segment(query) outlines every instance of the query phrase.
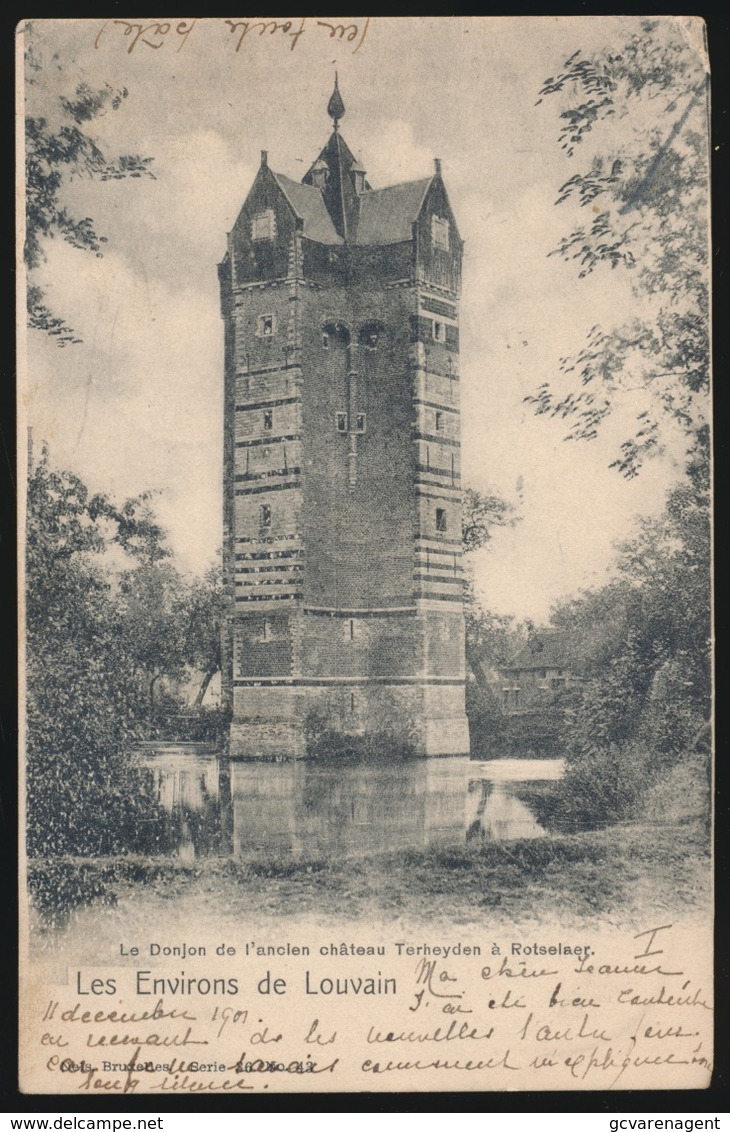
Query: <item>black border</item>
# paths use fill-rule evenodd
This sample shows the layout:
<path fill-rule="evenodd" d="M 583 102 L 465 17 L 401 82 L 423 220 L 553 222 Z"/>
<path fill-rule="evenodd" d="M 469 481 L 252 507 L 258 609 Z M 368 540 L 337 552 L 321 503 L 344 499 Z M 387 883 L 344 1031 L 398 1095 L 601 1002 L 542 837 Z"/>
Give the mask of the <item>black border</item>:
<path fill-rule="evenodd" d="M 728 191 L 729 117 L 727 74 L 730 70 L 730 17 L 696 3 L 657 2 L 632 5 L 582 2 L 549 4 L 514 2 L 418 12 L 423 16 L 699 16 L 706 20 L 712 76 L 713 335 L 715 420 L 716 546 L 716 598 L 718 733 L 716 756 L 716 883 L 715 966 L 716 982 L 716 1066 L 708 1090 L 636 1090 L 610 1091 L 254 1094 L 222 1097 L 158 1097 L 147 1094 L 123 1098 L 19 1093 L 17 1086 L 18 979 L 17 974 L 17 868 L 17 774 L 14 768 L 17 728 L 15 529 L 16 519 L 14 336 L 6 330 L 3 342 L 4 371 L 0 385 L 0 539 L 3 601 L 0 610 L 0 744 L 4 750 L 0 768 L 0 846 L 7 866 L 2 872 L 4 917 L 0 928 L 3 960 L 0 972 L 0 1111 L 5 1112 L 66 1114 L 70 1113 L 131 1115 L 145 1111 L 157 1113 L 280 1112 L 454 1113 L 460 1109 L 475 1113 L 509 1113 L 517 1115 L 546 1112 L 621 1114 L 628 1113 L 704 1114 L 726 1112 L 730 1081 L 729 972 L 727 921 L 729 874 L 724 832 L 730 819 L 728 753 L 722 729 L 726 614 L 723 597 L 723 498 L 726 493 L 725 466 L 728 444 L 723 424 L 728 402 L 724 384 L 728 358 Z M 0 85 L 6 110 L 5 152 L 14 151 L 15 26 L 21 18 L 101 19 L 123 11 L 117 0 L 102 13 L 75 3 L 60 17 L 54 12 L 37 11 L 1 16 Z M 6 295 L 14 290 L 13 183 L 7 175 L 3 180 L 10 189 L 10 204 L 4 211 L 8 224 L 4 232 Z"/>

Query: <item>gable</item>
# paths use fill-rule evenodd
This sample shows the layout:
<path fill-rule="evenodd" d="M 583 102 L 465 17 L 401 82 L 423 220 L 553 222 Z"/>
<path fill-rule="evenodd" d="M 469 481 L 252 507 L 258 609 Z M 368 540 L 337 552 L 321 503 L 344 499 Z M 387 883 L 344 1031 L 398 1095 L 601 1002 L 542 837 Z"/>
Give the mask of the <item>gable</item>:
<path fill-rule="evenodd" d="M 296 219 L 294 211 L 269 168 L 262 164 L 241 210 L 229 238 L 229 245 L 234 283 L 285 277 L 288 271 L 289 244 L 295 228 Z"/>

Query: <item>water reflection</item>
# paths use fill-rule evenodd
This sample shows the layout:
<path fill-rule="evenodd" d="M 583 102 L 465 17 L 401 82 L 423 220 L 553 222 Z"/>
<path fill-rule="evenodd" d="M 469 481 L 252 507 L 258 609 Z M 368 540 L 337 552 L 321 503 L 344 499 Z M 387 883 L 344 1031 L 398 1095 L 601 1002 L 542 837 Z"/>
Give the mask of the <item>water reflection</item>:
<path fill-rule="evenodd" d="M 138 753 L 150 787 L 163 815 L 163 828 L 142 836 L 138 851 L 174 854 L 185 860 L 214 856 L 234 856 L 241 860 L 274 859 L 300 860 L 356 857 L 381 850 L 423 849 L 434 845 L 456 845 L 477 840 L 498 840 L 546 836 L 527 803 L 519 794 L 521 784 L 555 781 L 562 773 L 562 760 L 497 760 L 480 764 L 464 759 L 416 760 L 392 764 L 293 762 L 288 763 L 232 762 L 218 758 L 214 751 L 199 744 L 173 746 L 158 743 Z"/>

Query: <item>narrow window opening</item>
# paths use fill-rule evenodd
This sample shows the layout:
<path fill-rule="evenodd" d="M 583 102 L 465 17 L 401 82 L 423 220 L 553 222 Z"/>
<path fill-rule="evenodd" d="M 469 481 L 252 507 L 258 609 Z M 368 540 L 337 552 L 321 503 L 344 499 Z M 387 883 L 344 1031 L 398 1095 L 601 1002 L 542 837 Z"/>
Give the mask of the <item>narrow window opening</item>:
<path fill-rule="evenodd" d="M 355 635 L 354 626 L 354 620 L 350 618 L 349 623 L 349 636 L 350 640 L 353 640 Z"/>
<path fill-rule="evenodd" d="M 270 528 L 272 517 L 271 506 L 268 504 L 262 504 L 259 509 L 260 521 L 260 526 L 263 528 Z"/>
<path fill-rule="evenodd" d="M 329 349 L 330 342 L 329 333 L 322 333 L 322 345 L 323 349 Z"/>
<path fill-rule="evenodd" d="M 276 328 L 276 322 L 274 314 L 265 314 L 258 317 L 257 324 L 257 335 L 261 337 L 270 337 L 274 335 Z"/>
<path fill-rule="evenodd" d="M 426 444 L 426 469 L 430 471 L 430 447 Z"/>
<path fill-rule="evenodd" d="M 453 486 L 455 482 L 455 461 L 453 453 L 451 456 L 451 482 Z"/>
<path fill-rule="evenodd" d="M 366 413 L 357 413 L 356 416 L 356 432 L 361 434 L 366 432 Z"/>
<path fill-rule="evenodd" d="M 431 226 L 432 234 L 432 242 L 434 246 L 442 249 L 448 251 L 450 246 L 449 237 L 449 222 L 447 218 L 441 218 L 433 213 Z"/>
<path fill-rule="evenodd" d="M 346 412 L 338 412 L 335 414 L 337 431 L 342 432 L 347 432 L 348 422 L 348 416 Z"/>
<path fill-rule="evenodd" d="M 440 532 L 445 532 L 447 529 L 447 518 L 445 509 L 441 508 L 436 508 L 436 530 Z"/>
<path fill-rule="evenodd" d="M 351 692 L 350 701 L 350 709 L 351 713 L 355 713 L 355 694 Z"/>
<path fill-rule="evenodd" d="M 435 411 L 435 431 L 439 432 L 443 430 L 443 413 L 440 411 Z"/>
<path fill-rule="evenodd" d="M 263 415 L 263 428 L 266 430 L 271 430 L 273 427 L 273 410 L 264 410 Z"/>
<path fill-rule="evenodd" d="M 446 342 L 446 327 L 444 323 L 439 321 L 433 321 L 433 337 L 436 342 Z"/>

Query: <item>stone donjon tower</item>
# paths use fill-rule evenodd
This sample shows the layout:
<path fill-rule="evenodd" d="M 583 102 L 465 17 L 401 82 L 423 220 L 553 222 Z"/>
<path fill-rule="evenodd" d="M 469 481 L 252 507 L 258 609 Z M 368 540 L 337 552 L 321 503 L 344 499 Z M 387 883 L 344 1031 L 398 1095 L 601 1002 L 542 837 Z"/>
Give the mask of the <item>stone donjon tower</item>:
<path fill-rule="evenodd" d="M 375 190 L 338 129 L 344 106 L 336 83 L 327 109 L 335 129 L 300 184 L 272 170 L 263 151 L 258 173 L 228 239 L 227 252 L 219 269 L 225 336 L 224 565 L 229 604 L 224 641 L 224 696 L 232 712 L 230 746 L 232 757 L 303 756 L 312 726 L 354 735 L 395 734 L 426 755 L 467 754 L 469 747 L 464 701 L 465 682 L 459 426 L 458 304 L 463 246 L 437 161 L 430 177 Z"/>

